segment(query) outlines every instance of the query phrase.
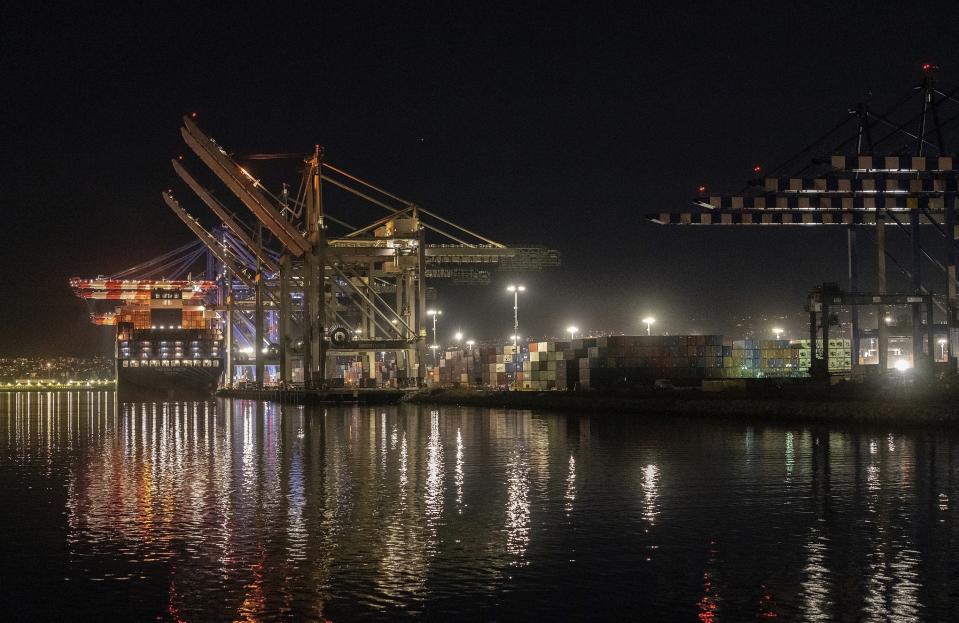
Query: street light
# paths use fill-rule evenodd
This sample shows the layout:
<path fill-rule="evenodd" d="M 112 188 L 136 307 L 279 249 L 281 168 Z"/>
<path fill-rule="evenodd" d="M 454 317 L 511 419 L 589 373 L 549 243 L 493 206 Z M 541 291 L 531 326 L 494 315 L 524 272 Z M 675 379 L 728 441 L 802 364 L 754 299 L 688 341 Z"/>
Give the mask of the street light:
<path fill-rule="evenodd" d="M 648 316 L 644 318 L 643 317 L 642 322 L 646 324 L 647 336 L 651 336 L 651 325 L 655 322 L 655 318 L 651 317 L 652 316 Z"/>
<path fill-rule="evenodd" d="M 437 357 L 436 352 L 438 348 L 437 339 L 437 317 L 442 314 L 442 310 L 434 310 L 432 309 L 427 311 L 427 314 L 433 318 L 433 344 L 431 347 L 434 353 L 434 366 L 437 365 Z"/>
<path fill-rule="evenodd" d="M 467 386 L 471 388 L 471 375 L 470 364 L 472 357 L 472 348 L 475 343 L 475 340 L 468 340 L 465 342 L 468 347 L 470 353 L 466 360 L 467 362 Z"/>
<path fill-rule="evenodd" d="M 946 345 L 948 342 L 948 340 L 944 338 L 940 338 L 938 341 L 939 346 L 940 345 L 942 353 L 941 352 L 941 357 L 944 361 L 946 358 L 946 354 L 945 349 Z"/>
<path fill-rule="evenodd" d="M 574 339 L 575 334 L 579 329 L 575 326 L 570 326 L 566 328 L 568 333 L 569 331 L 571 339 L 571 343 Z"/>
<path fill-rule="evenodd" d="M 772 332 L 776 335 L 776 339 L 779 340 L 781 339 L 781 336 L 784 331 L 782 328 L 772 328 Z"/>
<path fill-rule="evenodd" d="M 454 338 L 457 343 L 461 342 L 463 337 L 463 333 L 462 332 L 459 332 L 455 333 Z"/>
<path fill-rule="evenodd" d="M 522 285 L 517 286 L 512 284 L 507 287 L 507 291 L 514 293 L 514 327 L 513 325 L 514 331 L 513 339 L 514 351 L 517 344 L 516 341 L 518 338 L 518 296 L 520 292 L 524 292 L 526 288 Z"/>

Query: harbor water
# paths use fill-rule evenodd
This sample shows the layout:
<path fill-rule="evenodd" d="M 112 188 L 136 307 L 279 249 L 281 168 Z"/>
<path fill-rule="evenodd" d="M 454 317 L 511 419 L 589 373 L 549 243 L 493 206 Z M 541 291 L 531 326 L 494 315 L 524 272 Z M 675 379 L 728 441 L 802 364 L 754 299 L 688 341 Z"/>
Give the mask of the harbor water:
<path fill-rule="evenodd" d="M 576 415 L 448 406 L 288 406 L 245 400 L 121 403 L 109 392 L 0 394 L 0 592 L 11 620 L 248 621 L 376 620 L 507 621 L 558 620 L 734 621 L 768 618 L 805 621 L 955 620 L 959 615 L 959 433 L 939 430 L 906 430 L 613 414 Z"/>

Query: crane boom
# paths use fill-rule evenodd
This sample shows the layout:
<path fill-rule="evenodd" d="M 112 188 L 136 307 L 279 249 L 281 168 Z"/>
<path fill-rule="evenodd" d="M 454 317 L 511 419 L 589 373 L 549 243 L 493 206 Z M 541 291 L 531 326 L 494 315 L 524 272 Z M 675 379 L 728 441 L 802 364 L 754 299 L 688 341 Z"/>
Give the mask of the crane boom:
<path fill-rule="evenodd" d="M 267 269 L 274 273 L 279 271 L 279 266 L 250 237 L 236 221 L 212 195 L 202 186 L 196 180 L 177 160 L 171 158 L 172 166 L 177 174 L 214 213 L 251 251 Z"/>
<path fill-rule="evenodd" d="M 162 197 L 168 206 L 194 233 L 207 247 L 214 256 L 218 259 L 248 288 L 253 289 L 257 288 L 254 281 L 248 276 L 243 268 L 239 267 L 223 249 L 219 242 L 196 221 L 179 203 L 169 192 L 162 192 Z M 267 290 L 266 295 L 275 302 L 275 297 Z"/>
<path fill-rule="evenodd" d="M 184 126 L 181 130 L 181 135 L 186 143 L 211 170 L 278 239 L 286 247 L 298 258 L 310 250 L 310 244 L 296 228 L 285 219 L 265 198 L 247 173 L 234 161 L 188 117 L 183 117 Z"/>

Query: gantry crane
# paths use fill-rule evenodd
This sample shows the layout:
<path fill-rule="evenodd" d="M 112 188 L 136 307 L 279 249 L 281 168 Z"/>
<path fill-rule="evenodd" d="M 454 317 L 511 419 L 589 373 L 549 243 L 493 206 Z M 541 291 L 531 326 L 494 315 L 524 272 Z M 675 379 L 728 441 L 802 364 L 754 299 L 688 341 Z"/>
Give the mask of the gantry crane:
<path fill-rule="evenodd" d="M 212 232 L 201 226 L 170 189 L 161 193 L 165 204 L 186 224 L 208 251 L 221 292 L 213 308 L 223 314 L 227 343 L 227 384 L 232 381 L 233 329 L 252 329 L 257 381 L 261 383 L 272 340 L 264 322 L 267 313 L 274 319 L 275 344 L 282 382 L 294 383 L 294 370 L 301 367 L 305 386 L 322 387 L 327 381 L 327 359 L 330 353 L 361 353 L 372 359 L 376 352 L 393 351 L 402 362 L 406 378 L 415 383 L 422 381 L 426 338 L 427 279 L 448 279 L 458 283 L 488 283 L 492 269 L 539 270 L 559 265 L 559 252 L 537 246 L 512 248 L 481 235 L 326 162 L 319 146 L 303 157 L 304 169 L 299 193 L 293 198 L 286 188 L 277 196 L 200 129 L 192 117 L 183 117 L 182 140 L 255 219 L 252 228 L 194 176 L 179 158 L 171 161 L 175 173 L 224 225 Z M 326 211 L 324 187 L 341 189 L 385 212 L 383 217 L 358 227 L 332 216 Z M 253 319 L 244 315 L 252 303 Z"/>
<path fill-rule="evenodd" d="M 959 164 L 947 150 L 946 133 L 955 129 L 959 112 L 941 120 L 940 111 L 947 105 L 959 104 L 959 88 L 944 92 L 938 88 L 935 65 L 924 64 L 922 81 L 888 111 L 877 115 L 864 103 L 851 107 L 843 121 L 767 176 L 753 179 L 743 192 L 730 195 L 710 194 L 704 185 L 693 201 L 693 211 L 650 213 L 646 218 L 660 225 L 710 225 L 723 226 L 764 225 L 795 226 L 826 225 L 847 227 L 848 235 L 850 292 L 847 296 L 861 305 L 859 278 L 857 231 L 864 227 L 874 228 L 876 235 L 876 291 L 879 373 L 887 371 L 888 330 L 884 310 L 889 300 L 907 301 L 912 308 L 912 336 L 915 362 L 920 365 L 923 336 L 922 321 L 923 307 L 929 300 L 945 313 L 950 367 L 955 370 L 957 345 L 957 292 L 956 255 L 959 245 L 956 224 Z M 886 249 L 886 224 L 894 224 L 909 237 L 912 253 L 911 267 L 902 266 Z M 891 261 L 911 280 L 913 298 L 887 293 L 886 259 Z M 923 282 L 923 257 L 945 277 L 946 297 L 934 296 Z M 945 240 L 946 256 L 940 259 L 922 245 L 919 226 L 929 226 Z M 861 331 L 857 307 L 852 308 L 852 351 L 858 355 Z M 898 122 L 894 115 L 918 95 L 918 113 Z M 856 131 L 819 153 L 815 152 L 852 122 Z M 828 318 L 822 319 L 823 334 L 828 334 Z M 791 174 L 787 173 L 798 161 L 802 166 Z M 819 175 L 809 175 L 809 170 L 819 170 Z M 813 325 L 811 338 L 817 333 Z"/>

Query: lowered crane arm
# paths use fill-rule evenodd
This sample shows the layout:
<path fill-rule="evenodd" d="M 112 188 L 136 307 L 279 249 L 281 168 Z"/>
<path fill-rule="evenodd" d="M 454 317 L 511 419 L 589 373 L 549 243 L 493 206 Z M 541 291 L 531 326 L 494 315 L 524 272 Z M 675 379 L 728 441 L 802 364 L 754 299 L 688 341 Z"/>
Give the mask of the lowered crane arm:
<path fill-rule="evenodd" d="M 177 160 L 172 159 L 172 165 L 176 173 L 229 229 L 239 240 L 243 242 L 267 269 L 274 273 L 279 271 L 279 267 L 260 246 L 256 244 L 246 232 L 214 197 L 201 185 L 197 181 Z"/>
<path fill-rule="evenodd" d="M 220 243 L 189 214 L 169 192 L 163 192 L 162 196 L 164 201 L 170 208 L 193 232 L 207 247 L 214 256 L 218 259 L 248 288 L 252 290 L 256 288 L 254 281 L 247 273 L 245 269 L 237 265 L 232 258 L 225 252 Z M 277 302 L 273 294 L 266 290 L 265 295 L 274 302 Z"/>

